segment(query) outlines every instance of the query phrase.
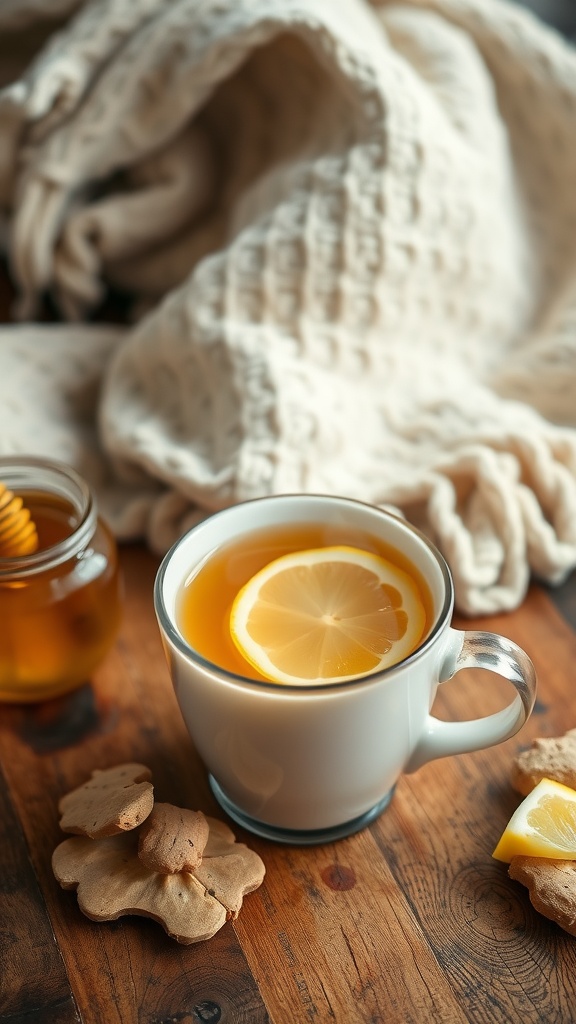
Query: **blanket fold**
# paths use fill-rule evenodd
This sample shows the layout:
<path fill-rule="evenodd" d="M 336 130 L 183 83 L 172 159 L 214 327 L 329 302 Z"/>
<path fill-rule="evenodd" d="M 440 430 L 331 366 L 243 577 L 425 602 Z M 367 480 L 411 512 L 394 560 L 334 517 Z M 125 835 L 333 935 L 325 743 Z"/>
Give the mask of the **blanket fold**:
<path fill-rule="evenodd" d="M 0 92 L 0 130 L 5 148 L 0 167 L 7 258 L 15 285 L 17 326 L 0 327 L 0 455 L 26 450 L 72 461 L 95 484 L 103 510 L 120 538 L 142 536 L 160 553 L 185 529 L 212 510 L 263 494 L 298 491 L 337 493 L 397 508 L 436 541 L 451 566 L 460 611 L 479 615 L 517 606 L 533 574 L 555 584 L 576 566 L 576 53 L 558 35 L 506 0 L 406 0 L 399 2 L 300 0 L 86 0 L 82 3 L 28 0 L 25 19 L 0 6 L 0 32 L 16 42 L 52 14 L 59 24 Z M 107 296 L 119 288 L 130 296 L 130 319 L 123 325 L 91 323 Z M 58 305 L 60 325 L 36 323 L 46 294 Z"/>

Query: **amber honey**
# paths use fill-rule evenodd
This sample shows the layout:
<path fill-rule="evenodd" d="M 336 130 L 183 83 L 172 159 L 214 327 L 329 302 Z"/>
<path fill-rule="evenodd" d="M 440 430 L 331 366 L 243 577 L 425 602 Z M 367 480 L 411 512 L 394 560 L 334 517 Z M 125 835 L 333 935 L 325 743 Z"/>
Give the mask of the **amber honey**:
<path fill-rule="evenodd" d="M 373 552 L 396 564 L 414 579 L 421 594 L 426 613 L 426 633 L 431 628 L 433 617 L 432 597 L 428 585 L 420 572 L 404 554 L 373 535 L 345 525 L 302 522 L 271 527 L 243 536 L 230 544 L 219 547 L 198 570 L 184 581 L 177 599 L 176 614 L 178 629 L 188 644 L 206 660 L 235 674 L 256 679 L 264 679 L 242 656 L 230 636 L 230 610 L 237 593 L 253 575 L 273 560 L 291 552 L 343 544 Z"/>
<path fill-rule="evenodd" d="M 37 552 L 17 558 L 0 558 L 0 701 L 32 701 L 60 695 L 87 681 L 114 641 L 120 620 L 120 583 L 116 544 L 107 526 L 98 518 L 91 494 L 84 481 L 67 468 L 37 460 L 15 466 L 15 460 L 0 460 L 0 478 L 9 480 L 11 489 L 22 497 L 36 524 L 39 540 Z"/>

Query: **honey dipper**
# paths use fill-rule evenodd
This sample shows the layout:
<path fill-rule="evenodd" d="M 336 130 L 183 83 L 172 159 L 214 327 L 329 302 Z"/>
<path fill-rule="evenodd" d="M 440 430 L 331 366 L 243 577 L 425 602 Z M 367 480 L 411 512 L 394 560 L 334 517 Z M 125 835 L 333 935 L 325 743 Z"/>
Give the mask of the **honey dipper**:
<path fill-rule="evenodd" d="M 38 543 L 37 529 L 28 509 L 24 506 L 23 499 L 16 496 L 0 480 L 0 557 L 16 557 L 32 553 L 37 549 Z"/>

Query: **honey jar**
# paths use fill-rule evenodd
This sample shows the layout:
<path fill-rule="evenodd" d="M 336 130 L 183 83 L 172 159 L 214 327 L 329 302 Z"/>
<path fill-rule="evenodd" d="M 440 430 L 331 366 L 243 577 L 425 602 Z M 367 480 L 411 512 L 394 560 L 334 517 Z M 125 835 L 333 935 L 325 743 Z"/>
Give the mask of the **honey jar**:
<path fill-rule="evenodd" d="M 38 537 L 37 549 L 33 553 L 0 558 L 0 702 L 33 702 L 62 695 L 86 682 L 112 645 L 117 634 L 121 613 L 121 586 L 116 543 L 109 529 L 99 516 L 94 496 L 87 482 L 69 466 L 49 460 L 29 457 L 0 458 L 0 480 L 16 496 L 21 498 L 36 525 Z"/>

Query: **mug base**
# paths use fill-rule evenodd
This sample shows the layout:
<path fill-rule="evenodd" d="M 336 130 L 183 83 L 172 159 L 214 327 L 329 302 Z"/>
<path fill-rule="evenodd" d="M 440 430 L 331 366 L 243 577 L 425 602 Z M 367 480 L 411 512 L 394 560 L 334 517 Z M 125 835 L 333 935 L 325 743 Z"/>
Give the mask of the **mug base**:
<path fill-rule="evenodd" d="M 395 786 L 373 807 L 362 815 L 339 825 L 315 830 L 296 830 L 283 828 L 252 818 L 240 810 L 227 796 L 213 776 L 209 773 L 208 780 L 213 794 L 222 808 L 236 823 L 259 837 L 294 846 L 315 845 L 332 842 L 349 836 L 365 828 L 382 813 L 391 801 Z"/>

